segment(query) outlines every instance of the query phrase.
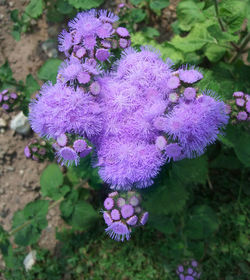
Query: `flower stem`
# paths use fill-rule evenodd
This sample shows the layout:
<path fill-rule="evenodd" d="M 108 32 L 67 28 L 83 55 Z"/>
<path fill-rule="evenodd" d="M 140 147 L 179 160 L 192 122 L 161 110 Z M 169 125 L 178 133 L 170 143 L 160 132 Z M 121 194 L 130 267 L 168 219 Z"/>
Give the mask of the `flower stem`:
<path fill-rule="evenodd" d="M 13 235 L 24 228 L 25 227 L 29 225 L 33 220 L 34 219 L 29 219 L 31 220 L 28 220 L 24 223 L 16 228 L 9 232 L 9 235 Z M 48 210 L 52 209 L 53 208 L 65 199 L 63 198 L 65 197 L 61 197 L 59 200 L 55 201 L 49 206 Z"/>
<path fill-rule="evenodd" d="M 240 56 L 240 55 L 246 51 L 245 48 L 249 42 L 250 40 L 250 33 L 248 33 L 243 40 L 243 41 L 237 52 L 235 54 L 230 60 L 229 62 L 230 64 L 235 62 Z"/>

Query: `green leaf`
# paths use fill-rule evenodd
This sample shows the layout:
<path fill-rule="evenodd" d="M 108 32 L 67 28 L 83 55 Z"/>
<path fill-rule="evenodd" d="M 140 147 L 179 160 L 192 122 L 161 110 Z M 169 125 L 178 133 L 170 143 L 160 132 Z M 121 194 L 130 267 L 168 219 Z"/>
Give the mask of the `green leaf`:
<path fill-rule="evenodd" d="M 231 170 L 237 169 L 241 169 L 243 167 L 242 164 L 237 157 L 233 154 L 226 154 L 222 153 L 217 157 L 209 164 L 209 168 L 223 168 Z"/>
<path fill-rule="evenodd" d="M 57 11 L 62 14 L 66 14 L 65 15 L 69 14 L 73 12 L 73 6 L 68 3 L 68 2 L 64 0 L 59 0 L 61 1 L 57 1 Z"/>
<path fill-rule="evenodd" d="M 233 41 L 231 42 L 236 42 L 238 41 L 238 37 L 237 35 L 233 35 L 227 32 L 223 32 L 220 27 L 218 23 L 212 25 L 207 28 L 209 34 L 213 37 L 219 42 L 220 41 L 224 42 L 228 42 Z"/>
<path fill-rule="evenodd" d="M 176 229 L 174 224 L 172 220 L 172 219 L 167 216 L 161 215 L 156 215 L 150 214 L 149 219 L 149 225 L 154 228 L 167 235 L 172 234 L 176 232 Z"/>
<path fill-rule="evenodd" d="M 39 91 L 40 87 L 38 83 L 31 74 L 28 74 L 26 78 L 25 93 L 26 98 L 28 98 L 29 99 L 33 93 L 35 93 L 38 89 Z"/>
<path fill-rule="evenodd" d="M 206 205 L 201 205 L 199 206 L 195 206 L 195 207 L 188 216 L 188 220 L 186 225 L 185 232 L 189 238 L 195 240 L 200 239 L 204 239 L 209 237 L 217 230 L 219 226 L 216 215 L 215 214 L 213 210 L 213 209 Z"/>
<path fill-rule="evenodd" d="M 46 167 L 46 168 L 43 172 L 40 178 L 41 190 L 41 192 L 43 196 L 47 196 L 53 199 L 53 200 L 57 200 L 62 196 L 59 190 L 59 187 L 62 185 L 63 181 L 63 175 L 58 165 L 54 164 L 50 164 L 50 165 Z"/>
<path fill-rule="evenodd" d="M 8 81 L 12 80 L 12 71 L 9 65 L 8 61 L 6 61 L 0 68 L 0 80 L 2 81 L 6 81 L 4 80 Z"/>
<path fill-rule="evenodd" d="M 205 245 L 204 247 L 204 242 L 200 241 L 196 241 L 190 240 L 188 242 L 188 248 L 194 255 L 195 259 L 201 259 L 204 253 Z"/>
<path fill-rule="evenodd" d="M 228 126 L 226 132 L 226 136 L 225 136 L 233 145 L 233 147 L 237 156 L 239 159 L 246 167 L 250 167 L 250 144 L 249 146 L 250 140 L 250 135 L 248 131 L 244 131 L 244 130 L 238 127 Z"/>
<path fill-rule="evenodd" d="M 150 39 L 154 39 L 152 38 L 160 36 L 160 34 L 158 30 L 154 28 L 150 27 L 145 27 L 143 30 L 143 34 Z"/>
<path fill-rule="evenodd" d="M 147 15 L 145 11 L 141 9 L 132 9 L 131 14 L 131 21 L 135 23 L 137 23 L 141 22 L 145 19 Z"/>
<path fill-rule="evenodd" d="M 224 0 L 219 2 L 219 15 L 223 21 L 227 24 L 228 30 L 233 33 L 234 32 L 239 31 L 243 23 L 243 22 L 247 15 L 247 5 L 246 1 L 230 0 Z"/>
<path fill-rule="evenodd" d="M 98 218 L 98 214 L 97 213 L 91 205 L 85 201 L 83 201 L 79 200 L 74 206 L 74 210 L 73 211 L 72 216 L 69 222 L 75 229 L 84 230 L 88 229 L 89 228 L 95 223 Z"/>
<path fill-rule="evenodd" d="M 38 18 L 42 13 L 43 9 L 43 0 L 31 0 L 27 7 L 26 6 L 25 13 L 27 13 L 30 17 L 34 18 Z"/>
<path fill-rule="evenodd" d="M 179 3 L 177 7 L 177 14 L 180 28 L 185 31 L 189 31 L 195 24 L 202 22 L 204 22 L 206 18 L 196 2 L 192 1 L 183 1 Z"/>
<path fill-rule="evenodd" d="M 21 37 L 21 33 L 20 28 L 19 26 L 14 25 L 12 30 L 11 33 L 12 37 L 17 41 L 19 41 Z"/>
<path fill-rule="evenodd" d="M 62 217 L 65 219 L 69 218 L 72 214 L 74 209 L 74 206 L 78 199 L 79 194 L 78 193 L 76 190 L 72 189 L 71 191 L 65 198 L 61 203 L 60 205 L 60 209 L 62 214 Z"/>
<path fill-rule="evenodd" d="M 100 6 L 104 1 L 105 0 L 90 0 L 92 1 L 86 0 L 68 0 L 69 4 L 70 4 L 77 9 L 81 9 L 85 10 L 93 8 L 96 8 Z"/>
<path fill-rule="evenodd" d="M 27 246 L 36 243 L 40 237 L 41 231 L 47 226 L 47 222 L 46 217 L 48 210 L 49 202 L 44 200 L 37 200 L 26 205 L 24 209 L 19 211 L 14 214 L 12 228 L 14 230 L 21 226 L 24 226 L 14 234 L 15 239 L 15 243 L 22 246 Z"/>
<path fill-rule="evenodd" d="M 54 23 L 58 23 L 63 21 L 64 19 L 64 14 L 61 13 L 56 9 L 52 6 L 50 6 L 50 8 L 49 6 L 46 14 L 47 20 L 48 21 Z"/>
<path fill-rule="evenodd" d="M 208 21 L 204 22 L 206 23 L 201 23 L 194 26 L 189 34 L 185 37 L 181 37 L 178 35 L 174 36 L 170 43 L 172 45 L 176 48 L 184 52 L 184 53 L 193 52 L 202 48 L 205 44 L 210 43 L 216 43 L 216 40 L 208 33 L 207 28 L 211 23 Z"/>
<path fill-rule="evenodd" d="M 18 9 L 14 9 L 16 10 L 12 10 L 10 16 L 11 20 L 16 23 L 20 22 L 19 21 L 19 16 L 18 18 L 19 14 L 19 13 Z"/>
<path fill-rule="evenodd" d="M 145 198 L 144 207 L 151 213 L 159 215 L 177 213 L 181 211 L 185 205 L 188 198 L 188 193 L 184 185 L 177 180 L 176 181 L 167 179 L 165 183 L 150 193 L 145 194 Z"/>
<path fill-rule="evenodd" d="M 145 1 L 143 0 L 130 0 L 131 3 L 136 6 L 137 5 L 138 5 L 143 2 Z"/>
<path fill-rule="evenodd" d="M 227 48 L 220 46 L 216 44 L 208 44 L 205 48 L 205 49 L 204 53 L 207 58 L 212 62 L 216 62 L 220 60 L 224 55 L 226 52 Z"/>
<path fill-rule="evenodd" d="M 58 72 L 58 68 L 62 62 L 60 59 L 53 58 L 49 58 L 38 71 L 38 78 L 42 80 L 49 80 L 53 82 L 54 83 L 56 82 L 57 72 Z"/>
<path fill-rule="evenodd" d="M 169 0 L 150 0 L 150 8 L 154 11 L 158 12 L 163 9 L 167 7 L 169 4 Z"/>
<path fill-rule="evenodd" d="M 73 166 L 68 168 L 67 177 L 71 182 L 73 184 L 78 184 L 80 179 L 87 180 L 90 186 L 95 189 L 99 190 L 102 186 L 103 181 L 101 180 L 99 175 L 98 172 L 98 168 L 93 168 L 91 164 L 91 154 L 86 157 L 81 159 L 81 160 L 78 166 Z"/>
<path fill-rule="evenodd" d="M 138 32 L 134 34 L 132 34 L 131 39 L 133 45 L 148 45 L 152 46 L 160 51 L 161 55 L 163 59 L 170 58 L 173 62 L 177 63 L 184 62 L 184 57 L 181 51 L 177 50 L 177 49 L 167 42 L 164 42 L 160 44 L 158 43 L 154 40 L 149 40 L 142 32 Z"/>
<path fill-rule="evenodd" d="M 185 159 L 178 162 L 174 162 L 172 166 L 172 169 L 170 173 L 170 177 L 174 180 L 177 178 L 183 182 L 183 184 L 192 183 L 199 183 L 204 184 L 206 181 L 207 175 L 208 173 L 207 158 L 204 154 L 203 156 L 193 159 Z"/>

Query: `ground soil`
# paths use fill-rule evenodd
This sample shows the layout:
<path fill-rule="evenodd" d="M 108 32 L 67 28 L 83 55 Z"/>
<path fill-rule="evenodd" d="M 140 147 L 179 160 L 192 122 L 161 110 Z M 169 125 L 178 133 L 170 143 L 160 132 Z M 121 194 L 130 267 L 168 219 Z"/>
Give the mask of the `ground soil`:
<path fill-rule="evenodd" d="M 0 128 L 0 224 L 7 230 L 11 230 L 11 222 L 13 215 L 17 210 L 21 209 L 28 203 L 40 197 L 40 175 L 47 163 L 39 163 L 25 158 L 23 151 L 26 145 L 34 135 L 22 136 L 9 129 L 10 118 L 19 113 L 17 111 L 9 114 L 0 111 L 0 118 L 7 123 Z M 44 15 L 36 21 L 32 22 L 32 29 L 29 33 L 22 34 L 20 41 L 16 42 L 10 33 L 13 25 L 10 19 L 10 12 L 17 8 L 21 13 L 30 0 L 16 0 L 10 1 L 4 0 L 0 0 L 0 65 L 2 65 L 7 59 L 13 72 L 13 76 L 17 81 L 21 80 L 25 81 L 26 75 L 31 74 L 35 77 L 38 70 L 48 57 L 42 48 L 42 44 L 49 38 L 55 38 L 62 27 L 57 25 L 48 24 Z M 55 237 L 55 228 L 63 226 L 58 207 L 50 210 L 48 217 L 48 227 L 43 233 L 40 240 L 40 245 L 51 250 L 55 247 L 56 242 Z M 164 10 L 162 20 L 160 25 L 159 19 L 155 18 L 155 27 L 160 29 L 164 39 L 169 37 L 170 31 L 170 23 L 174 21 L 176 16 L 175 9 L 177 1 L 173 0 L 168 8 Z M 111 7 L 114 8 L 115 4 L 123 1 L 105 1 L 105 8 Z M 4 264 L 0 262 L 0 267 Z"/>

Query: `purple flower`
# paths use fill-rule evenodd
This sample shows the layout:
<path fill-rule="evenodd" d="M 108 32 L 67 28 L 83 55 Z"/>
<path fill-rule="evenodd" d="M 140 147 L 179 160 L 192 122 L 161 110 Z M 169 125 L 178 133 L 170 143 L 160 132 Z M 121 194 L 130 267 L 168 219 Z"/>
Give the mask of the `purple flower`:
<path fill-rule="evenodd" d="M 111 212 L 111 217 L 112 219 L 117 221 L 118 219 L 119 221 L 121 216 L 119 210 L 115 209 L 114 208 Z"/>
<path fill-rule="evenodd" d="M 184 272 L 184 268 L 181 264 L 179 267 L 178 265 L 178 271 L 180 272 Z"/>
<path fill-rule="evenodd" d="M 57 139 L 56 138 L 58 144 L 63 147 L 66 146 L 67 142 L 67 136 L 64 134 L 62 134 L 58 136 Z"/>
<path fill-rule="evenodd" d="M 74 150 L 78 153 L 80 153 L 84 151 L 86 148 L 87 150 L 87 144 L 83 139 L 79 139 L 75 141 L 74 140 L 73 146 Z"/>
<path fill-rule="evenodd" d="M 76 52 L 76 56 L 79 58 L 83 58 L 84 57 L 86 53 L 86 49 L 83 47 L 79 48 Z"/>
<path fill-rule="evenodd" d="M 155 143 L 158 149 L 162 151 L 163 150 L 164 150 L 167 144 L 167 141 L 164 136 L 159 136 L 156 138 L 156 142 Z"/>
<path fill-rule="evenodd" d="M 106 224 L 109 226 L 113 223 L 113 221 L 110 214 L 108 212 L 104 211 L 103 213 L 103 217 Z"/>
<path fill-rule="evenodd" d="M 140 201 L 139 200 L 137 196 L 133 195 L 134 196 L 130 197 L 129 202 L 129 204 L 135 207 L 136 206 L 138 206 Z"/>
<path fill-rule="evenodd" d="M 12 92 L 11 94 L 10 92 L 10 98 L 14 99 L 18 99 L 16 98 L 18 97 L 16 93 Z"/>
<path fill-rule="evenodd" d="M 250 112 L 250 101 L 247 101 L 246 106 L 246 110 L 249 114 Z"/>
<path fill-rule="evenodd" d="M 230 114 L 232 110 L 231 106 L 229 104 L 225 104 L 225 110 L 226 114 Z"/>
<path fill-rule="evenodd" d="M 78 72 L 77 78 L 79 82 L 79 83 L 86 84 L 90 81 L 91 77 L 89 73 L 84 72 L 80 72 L 79 74 Z"/>
<path fill-rule="evenodd" d="M 165 152 L 168 159 L 172 159 L 171 158 L 175 161 L 180 157 L 182 149 L 181 148 L 177 143 L 171 143 L 167 145 L 165 149 Z"/>
<path fill-rule="evenodd" d="M 87 147 L 84 151 L 80 152 L 79 156 L 82 158 L 86 157 L 92 150 L 92 147 Z"/>
<path fill-rule="evenodd" d="M 236 102 L 235 100 L 237 106 L 242 107 L 244 106 L 245 102 L 246 101 L 242 98 L 236 98 Z"/>
<path fill-rule="evenodd" d="M 101 43 L 101 45 L 105 48 L 109 49 L 113 47 L 112 46 L 111 42 L 106 40 L 102 40 Z"/>
<path fill-rule="evenodd" d="M 103 144 L 98 149 L 97 154 L 98 158 L 103 158 L 103 163 L 99 169 L 99 175 L 104 181 L 114 186 L 118 189 L 122 189 L 126 190 L 130 189 L 132 185 L 136 185 L 139 188 L 143 188 L 152 184 L 152 178 L 156 176 L 158 173 L 162 164 L 164 163 L 164 159 L 160 152 L 155 145 L 146 144 L 131 142 L 125 140 L 115 139 L 110 137 L 101 143 Z"/>
<path fill-rule="evenodd" d="M 108 38 L 111 36 L 113 29 L 113 28 L 112 24 L 109 23 L 105 23 L 103 24 L 97 29 L 96 33 L 98 36 L 99 37 L 103 39 Z"/>
<path fill-rule="evenodd" d="M 24 149 L 24 153 L 27 158 L 30 158 L 31 157 L 31 153 L 29 148 L 27 145 Z"/>
<path fill-rule="evenodd" d="M 130 35 L 127 29 L 123 27 L 118 27 L 116 30 L 116 32 L 119 36 L 124 37 L 129 37 Z"/>
<path fill-rule="evenodd" d="M 78 165 L 79 161 L 79 158 L 77 154 L 72 148 L 68 147 L 64 147 L 57 151 L 56 155 L 58 159 L 58 162 L 62 165 L 70 166 L 71 165 L 74 163 L 76 164 L 74 165 Z"/>
<path fill-rule="evenodd" d="M 102 49 L 98 49 L 96 53 L 96 58 L 101 61 L 104 61 L 108 59 L 110 55 L 109 51 L 106 49 L 100 48 Z"/>
<path fill-rule="evenodd" d="M 9 109 L 9 105 L 8 104 L 4 104 L 3 103 L 2 108 L 7 111 Z"/>
<path fill-rule="evenodd" d="M 83 43 L 85 48 L 88 50 L 94 50 L 95 47 L 97 42 L 96 41 L 96 37 L 93 35 L 87 35 L 89 36 L 84 37 Z"/>
<path fill-rule="evenodd" d="M 87 36 L 95 34 L 97 30 L 102 24 L 101 20 L 97 19 L 97 15 L 95 10 L 90 10 L 90 11 L 78 13 L 76 17 L 71 21 L 68 23 L 70 30 L 75 32 L 74 37 L 75 42 L 79 43 L 81 39 Z"/>
<path fill-rule="evenodd" d="M 104 206 L 107 210 L 111 210 L 114 206 L 114 200 L 112 198 L 108 197 L 109 198 L 106 198 L 104 202 Z"/>
<path fill-rule="evenodd" d="M 123 49 L 125 49 L 128 45 L 128 40 L 124 39 L 125 38 L 120 38 L 119 41 L 119 46 Z"/>
<path fill-rule="evenodd" d="M 147 223 L 149 214 L 147 213 L 149 212 L 144 212 L 141 217 L 140 219 L 140 223 L 143 225 L 145 225 Z"/>
<path fill-rule="evenodd" d="M 166 86 L 171 89 L 175 89 L 179 87 L 180 85 L 180 81 L 178 77 L 177 76 L 174 76 L 170 77 L 167 81 Z"/>
<path fill-rule="evenodd" d="M 90 91 L 93 95 L 97 95 L 99 94 L 101 90 L 101 86 L 99 82 L 96 81 L 94 82 L 90 85 Z"/>
<path fill-rule="evenodd" d="M 248 116 L 246 112 L 244 110 L 243 112 L 239 112 L 237 115 L 237 119 L 240 121 L 245 121 L 246 120 Z"/>
<path fill-rule="evenodd" d="M 109 193 L 109 195 L 108 196 L 112 198 L 117 196 L 118 194 L 118 192 L 117 191 Z"/>
<path fill-rule="evenodd" d="M 185 69 L 180 69 L 179 72 L 179 76 L 180 80 L 186 83 L 191 84 L 196 82 L 202 79 L 203 77 L 203 76 L 198 70 L 192 69 L 188 70 L 184 68 Z"/>
<path fill-rule="evenodd" d="M 68 52 L 73 45 L 73 39 L 72 34 L 68 32 L 65 30 L 64 30 L 59 34 L 58 39 L 59 45 L 58 47 L 59 51 L 64 52 L 67 56 Z"/>
<path fill-rule="evenodd" d="M 125 219 L 131 217 L 134 213 L 134 209 L 130 204 L 126 204 L 122 206 L 121 211 L 122 217 Z"/>
<path fill-rule="evenodd" d="M 8 89 L 4 89 L 1 93 L 3 95 L 4 95 L 10 91 Z"/>
<path fill-rule="evenodd" d="M 240 91 L 236 92 L 234 92 L 233 95 L 233 97 L 238 98 L 244 97 L 244 93 Z"/>
<path fill-rule="evenodd" d="M 199 271 L 200 271 L 200 267 L 199 269 L 198 264 L 195 260 L 191 261 L 188 261 L 184 262 L 184 265 L 179 265 L 176 271 L 176 272 L 179 277 L 179 279 L 188 280 L 194 280 L 199 279 L 199 278 L 201 274 Z M 193 265 L 192 266 L 192 267 L 189 266 Z"/>
<path fill-rule="evenodd" d="M 121 197 L 119 198 L 118 198 L 117 202 L 117 206 L 120 208 L 122 208 L 126 203 L 125 199 Z"/>
<path fill-rule="evenodd" d="M 126 220 L 126 223 L 131 226 L 132 226 L 136 225 L 138 221 L 138 217 L 135 215 L 131 217 Z"/>
<path fill-rule="evenodd" d="M 101 10 L 98 12 L 99 18 L 102 22 L 106 22 L 113 23 L 117 21 L 118 21 L 119 17 L 111 12 L 106 10 Z"/>
<path fill-rule="evenodd" d="M 193 260 L 191 263 L 191 264 L 193 267 L 197 267 L 198 265 L 197 261 Z"/>
<path fill-rule="evenodd" d="M 195 278 L 189 275 L 185 277 L 185 280 L 195 280 Z"/>
<path fill-rule="evenodd" d="M 113 239 L 117 241 L 122 241 L 122 243 L 125 239 L 129 240 L 130 238 L 130 232 L 126 224 L 121 221 L 120 221 L 112 223 L 106 230 L 105 230 L 108 235 Z"/>
<path fill-rule="evenodd" d="M 59 83 L 58 83 L 53 86 L 50 82 L 42 87 L 41 94 L 37 100 L 33 100 L 30 106 L 30 112 L 29 117 L 32 129 L 40 135 L 55 138 L 64 133 L 74 133 L 82 136 L 86 135 L 90 137 L 99 133 L 102 128 L 102 119 L 100 107 L 95 101 L 93 97 L 79 89 L 74 90 Z"/>
<path fill-rule="evenodd" d="M 188 87 L 187 89 L 186 87 L 183 93 L 186 100 L 190 101 L 194 100 L 194 99 L 196 96 L 196 89 L 191 87 Z"/>
<path fill-rule="evenodd" d="M 168 115 L 167 126 L 166 124 L 165 132 L 169 134 L 174 140 L 178 141 L 188 157 L 192 158 L 195 154 L 200 155 L 203 153 L 207 145 L 213 143 L 217 138 L 220 133 L 221 128 L 222 128 L 227 124 L 228 120 L 228 116 L 225 112 L 225 105 L 224 103 L 204 94 L 190 104 L 181 103 L 174 108 L 172 112 Z"/>
<path fill-rule="evenodd" d="M 174 92 L 175 93 L 170 93 L 168 98 L 170 102 L 175 103 L 177 102 L 179 98 L 178 94 Z"/>

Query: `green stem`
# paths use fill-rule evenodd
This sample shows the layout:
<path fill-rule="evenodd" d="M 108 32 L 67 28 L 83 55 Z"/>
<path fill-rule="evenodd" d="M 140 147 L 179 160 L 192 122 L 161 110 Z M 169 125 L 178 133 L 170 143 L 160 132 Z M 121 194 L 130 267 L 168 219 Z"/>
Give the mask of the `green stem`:
<path fill-rule="evenodd" d="M 214 0 L 215 9 L 217 20 L 218 18 L 218 22 L 220 26 L 222 31 L 225 31 L 225 29 L 222 22 L 220 17 L 219 16 L 218 4 L 218 0 Z"/>
<path fill-rule="evenodd" d="M 31 220 L 28 220 L 24 223 L 18 227 L 13 230 L 9 232 L 9 235 L 12 235 L 16 233 L 21 230 L 28 225 L 33 221 L 33 219 L 29 219 Z M 48 210 L 52 209 L 53 208 L 57 205 L 64 200 L 64 197 L 61 197 L 59 200 L 55 201 L 49 206 Z"/>
<path fill-rule="evenodd" d="M 250 33 L 248 33 L 245 37 L 241 45 L 238 50 L 235 54 L 230 60 L 229 63 L 234 63 L 240 56 L 244 51 L 245 53 L 245 47 L 246 47 L 250 40 Z"/>

